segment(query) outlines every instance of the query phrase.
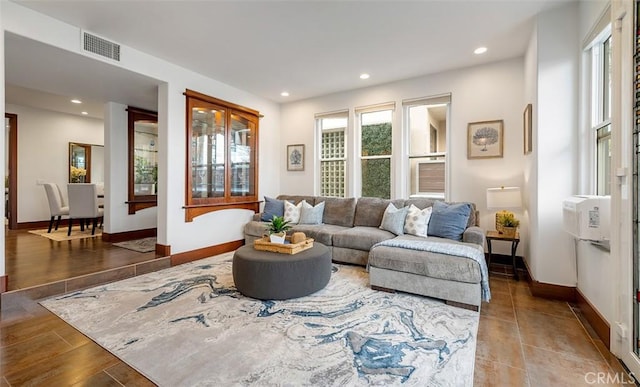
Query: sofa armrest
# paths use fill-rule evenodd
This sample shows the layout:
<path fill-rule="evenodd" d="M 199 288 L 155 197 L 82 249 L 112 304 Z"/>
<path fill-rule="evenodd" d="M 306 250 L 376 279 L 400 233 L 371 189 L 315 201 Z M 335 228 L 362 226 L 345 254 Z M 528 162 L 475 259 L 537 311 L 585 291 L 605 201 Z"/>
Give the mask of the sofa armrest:
<path fill-rule="evenodd" d="M 484 248 L 485 244 L 485 233 L 483 229 L 477 226 L 473 226 L 466 229 L 463 234 L 463 242 L 472 243 L 478 244 Z"/>

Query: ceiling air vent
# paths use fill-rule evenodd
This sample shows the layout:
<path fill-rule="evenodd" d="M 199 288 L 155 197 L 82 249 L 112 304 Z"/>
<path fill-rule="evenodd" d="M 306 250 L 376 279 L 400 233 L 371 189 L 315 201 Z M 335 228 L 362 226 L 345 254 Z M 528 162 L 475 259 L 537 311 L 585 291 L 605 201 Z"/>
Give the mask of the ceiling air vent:
<path fill-rule="evenodd" d="M 88 52 L 96 54 L 113 60 L 120 61 L 120 45 L 109 41 L 102 38 L 86 32 L 83 32 L 83 49 Z"/>

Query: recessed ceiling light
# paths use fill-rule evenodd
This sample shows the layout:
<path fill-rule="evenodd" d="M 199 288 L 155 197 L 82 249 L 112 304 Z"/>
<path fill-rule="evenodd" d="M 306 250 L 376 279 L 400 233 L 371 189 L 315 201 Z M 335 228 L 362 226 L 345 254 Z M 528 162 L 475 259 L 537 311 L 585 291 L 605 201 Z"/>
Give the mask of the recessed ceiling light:
<path fill-rule="evenodd" d="M 485 53 L 487 50 L 487 48 L 485 47 L 479 47 L 474 50 L 474 54 L 478 55 L 481 54 Z"/>
<path fill-rule="evenodd" d="M 75 104 L 81 104 L 82 102 L 82 101 L 77 99 L 73 99 L 69 102 L 71 102 Z"/>
<path fill-rule="evenodd" d="M 360 79 L 369 79 L 370 77 L 370 75 L 366 73 L 364 73 L 360 75 Z"/>
<path fill-rule="evenodd" d="M 84 115 L 88 115 L 88 112 L 84 111 L 82 111 L 81 114 Z"/>
<path fill-rule="evenodd" d="M 285 91 L 282 91 L 280 95 L 284 97 L 288 97 L 290 95 L 289 92 Z"/>

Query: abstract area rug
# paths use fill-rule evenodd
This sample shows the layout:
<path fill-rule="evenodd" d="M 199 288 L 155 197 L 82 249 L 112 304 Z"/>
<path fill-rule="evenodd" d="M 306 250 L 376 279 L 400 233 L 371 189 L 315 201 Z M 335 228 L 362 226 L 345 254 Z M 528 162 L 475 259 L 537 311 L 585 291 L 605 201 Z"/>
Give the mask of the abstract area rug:
<path fill-rule="evenodd" d="M 113 243 L 114 246 L 116 246 L 143 253 L 155 251 L 156 237 L 149 237 L 147 238 L 139 239 L 135 240 Z"/>
<path fill-rule="evenodd" d="M 67 237 L 68 227 L 62 227 L 57 230 L 53 230 L 48 234 L 47 229 L 41 230 L 30 230 L 29 233 L 39 235 L 55 241 L 64 241 L 80 239 L 100 237 L 102 234 L 102 230 L 97 227 L 94 235 L 91 234 L 91 227 L 85 227 L 85 231 L 81 231 L 79 227 L 73 227 L 71 235 Z"/>
<path fill-rule="evenodd" d="M 262 301 L 248 298 L 237 292 L 233 284 L 231 254 L 225 254 L 114 283 L 41 301 L 43 305 L 159 385 L 164 386 L 294 385 L 351 386 L 369 385 L 456 386 L 472 386 L 479 313 L 449 306 L 435 300 L 404 294 L 393 294 L 371 290 L 368 286 L 368 276 L 364 268 L 334 264 L 331 280 L 325 289 L 306 297 L 282 301 Z"/>

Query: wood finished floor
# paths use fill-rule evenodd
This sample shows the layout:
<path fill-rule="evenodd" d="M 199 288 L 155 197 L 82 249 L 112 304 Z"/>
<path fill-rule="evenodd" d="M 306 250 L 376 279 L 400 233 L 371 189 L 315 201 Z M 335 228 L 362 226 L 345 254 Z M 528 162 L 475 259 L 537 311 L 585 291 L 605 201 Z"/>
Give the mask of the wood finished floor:
<path fill-rule="evenodd" d="M 21 230 L 9 230 L 5 228 L 5 271 L 9 278 L 8 287 L 10 291 L 98 272 L 103 270 L 121 267 L 155 258 L 155 253 L 141 253 L 114 246 L 110 243 L 102 241 L 100 237 L 58 242 Z"/>
<path fill-rule="evenodd" d="M 493 298 L 490 304 L 484 303 L 481 310 L 475 363 L 474 386 L 591 386 L 586 374 L 602 372 L 621 377 L 627 374 L 615 357 L 613 357 L 587 324 L 582 322 L 580 313 L 567 303 L 532 297 L 525 281 L 518 282 L 493 273 L 490 279 Z M 149 380 L 35 302 L 25 300 L 23 303 L 0 312 L 0 387 L 30 385 L 63 386 L 145 386 L 154 385 Z M 83 262 L 97 262 L 122 259 L 108 244 L 97 241 L 83 247 Z M 78 248 L 72 244 L 66 247 L 53 246 L 53 250 L 69 255 Z M 44 272 L 37 264 L 25 265 L 21 273 L 26 281 L 30 267 L 38 273 Z M 56 253 L 40 250 L 44 261 L 54 260 Z M 78 258 L 65 258 L 66 264 L 78 264 Z M 35 251 L 27 246 L 16 251 Z"/>

